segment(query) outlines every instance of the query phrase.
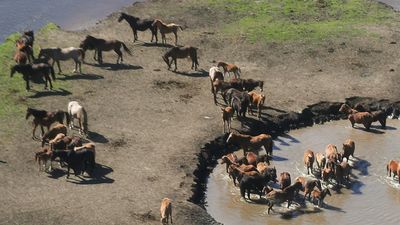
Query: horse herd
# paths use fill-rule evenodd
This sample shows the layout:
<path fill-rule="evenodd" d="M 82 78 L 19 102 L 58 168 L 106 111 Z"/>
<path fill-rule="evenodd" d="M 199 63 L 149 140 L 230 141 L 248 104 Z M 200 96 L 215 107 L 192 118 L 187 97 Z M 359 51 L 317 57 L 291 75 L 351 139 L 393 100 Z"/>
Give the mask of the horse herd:
<path fill-rule="evenodd" d="M 241 196 L 245 199 L 251 200 L 250 193 L 258 194 L 260 199 L 265 195 L 265 200 L 268 207 L 268 215 L 274 205 L 283 203 L 287 201 L 287 207 L 289 208 L 293 201 L 298 200 L 298 204 L 305 202 L 307 198 L 314 204 L 318 204 L 319 207 L 323 207 L 324 198 L 328 195 L 332 195 L 330 188 L 339 188 L 344 185 L 347 186 L 351 184 L 350 177 L 352 167 L 350 163 L 350 156 L 354 161 L 355 143 L 353 140 L 349 139 L 343 143 L 341 152 L 339 152 L 337 146 L 333 144 L 328 144 L 325 149 L 325 152 L 315 152 L 310 149 L 305 150 L 302 158 L 307 176 L 300 176 L 292 180 L 292 175 L 285 171 L 278 174 L 275 167 L 271 165 L 273 140 L 271 136 L 267 134 L 262 134 L 255 136 L 246 135 L 235 132 L 231 132 L 227 137 L 226 144 L 234 144 L 243 150 L 243 157 L 239 158 L 235 153 L 230 153 L 222 157 L 221 163 L 226 165 L 225 171 L 233 181 L 234 186 L 239 186 Z M 366 111 L 362 105 L 356 105 L 357 110 L 351 108 L 348 104 L 343 104 L 339 111 L 348 114 L 348 118 L 353 128 L 356 123 L 363 124 L 367 131 L 373 122 L 378 121 L 384 129 L 386 125 L 386 118 L 389 111 L 382 110 L 376 111 Z M 388 176 L 400 176 L 400 163 L 396 160 L 390 160 L 386 167 Z M 259 155 L 259 151 L 263 147 L 267 154 L 263 155 Z M 297 196 L 300 190 L 304 193 L 304 197 L 300 198 Z M 228 112 L 224 109 L 223 114 L 223 120 Z"/>
<path fill-rule="evenodd" d="M 271 136 L 267 134 L 253 136 L 231 132 L 231 121 L 235 114 L 241 122 L 246 118 L 246 112 L 253 115 L 253 109 L 257 109 L 257 116 L 260 120 L 265 99 L 263 92 L 264 84 L 263 80 L 245 79 L 241 78 L 241 69 L 236 65 L 223 62 L 219 62 L 209 70 L 209 76 L 214 103 L 218 106 L 217 95 L 220 94 L 226 106 L 221 109 L 224 128 L 224 133 L 229 133 L 226 144 L 239 144 L 243 150 L 245 156 L 239 159 L 234 153 L 229 154 L 222 157 L 222 163 L 226 163 L 226 171 L 233 180 L 234 185 L 239 184 L 241 197 L 250 199 L 250 193 L 256 193 L 260 196 L 265 195 L 268 202 L 268 214 L 275 204 L 288 201 L 288 208 L 300 190 L 304 192 L 304 202 L 307 195 L 321 206 L 326 195 L 331 195 L 328 188 L 322 189 L 321 181 L 326 182 L 336 181 L 337 186 L 349 181 L 350 167 L 348 163 L 349 157 L 353 156 L 355 147 L 354 141 L 348 140 L 343 145 L 343 152 L 339 153 L 335 145 L 329 144 L 324 153 L 315 153 L 311 150 L 305 151 L 303 160 L 308 173 L 314 174 L 316 178 L 297 177 L 292 185 L 291 175 L 286 172 L 280 173 L 278 178 L 276 168 L 271 166 L 269 161 L 272 157 L 273 141 Z M 78 136 L 67 136 L 68 128 L 63 123 L 65 117 L 69 130 L 74 129 L 74 118 L 79 120 L 79 135 L 88 135 L 87 115 L 85 110 L 77 101 L 73 101 L 68 104 L 67 112 L 60 110 L 52 112 L 30 108 L 27 109 L 26 119 L 33 115 L 33 122 L 32 139 L 38 139 L 35 134 L 37 126 L 41 127 L 42 134 L 41 138 L 42 149 L 35 153 L 35 158 L 39 164 L 39 170 L 42 170 L 42 163 L 47 171 L 46 163 L 50 160 L 50 170 L 53 159 L 60 158 L 60 165 L 67 165 L 67 179 L 71 168 L 77 177 L 85 172 L 91 175 L 95 167 L 95 145 Z M 45 79 L 45 89 L 53 87 L 51 81 L 56 79 L 53 65 L 57 63 L 59 73 L 63 73 L 59 62 L 71 59 L 75 62 L 74 72 L 82 73 L 81 66 L 85 59 L 86 50 L 94 50 L 93 59 L 99 63 L 103 63 L 102 51 L 114 51 L 118 56 L 116 63 L 123 63 L 123 55 L 121 49 L 131 55 L 131 50 L 122 42 L 118 40 L 107 40 L 87 35 L 78 47 L 61 48 L 55 47 L 41 49 L 36 60 L 33 53 L 34 31 L 24 32 L 16 44 L 17 49 L 14 59 L 17 64 L 11 68 L 11 77 L 17 72 L 22 74 L 26 84 L 26 90 L 30 89 L 29 81 L 38 78 Z M 166 45 L 166 34 L 173 33 L 175 37 L 175 45 L 178 45 L 178 30 L 183 30 L 182 26 L 175 24 L 166 24 L 158 19 L 142 19 L 121 12 L 117 22 L 127 21 L 133 30 L 134 42 L 138 40 L 137 31 L 144 31 L 148 29 L 152 32 L 151 42 L 158 42 L 157 34 L 159 30 L 162 37 L 162 43 Z M 384 128 L 386 124 L 387 111 L 368 112 L 360 106 L 355 110 L 344 104 L 339 111 L 347 113 L 351 124 L 360 123 L 369 129 L 372 122 L 379 121 Z M 177 71 L 177 59 L 190 57 L 192 64 L 192 69 L 197 70 L 199 65 L 197 52 L 198 48 L 191 46 L 176 46 L 169 49 L 162 57 L 170 70 L 173 62 L 175 64 L 174 71 Z M 168 219 L 172 220 L 172 207 L 170 199 L 164 198 L 160 209 L 162 223 L 168 223 Z M 392 159 L 387 166 L 388 173 L 400 174 L 400 163 Z M 280 182 L 280 191 L 269 186 L 269 182 Z M 268 154 L 262 156 L 258 156 L 258 151 L 262 146 Z M 316 160 L 317 168 L 313 167 Z M 43 127 L 48 128 L 45 133 Z M 254 90 L 258 87 L 259 91 Z"/>

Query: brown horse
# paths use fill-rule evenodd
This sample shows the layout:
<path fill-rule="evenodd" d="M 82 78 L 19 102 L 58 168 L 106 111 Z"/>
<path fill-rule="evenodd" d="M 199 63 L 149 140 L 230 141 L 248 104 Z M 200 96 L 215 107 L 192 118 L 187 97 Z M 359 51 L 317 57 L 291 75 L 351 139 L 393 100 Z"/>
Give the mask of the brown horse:
<path fill-rule="evenodd" d="M 318 202 L 318 206 L 321 207 L 322 207 L 323 203 L 323 201 L 326 196 L 327 195 L 331 196 L 331 193 L 329 189 L 327 188 L 321 191 L 317 190 L 313 190 L 311 193 L 313 201 L 313 203 L 314 205 L 317 200 Z"/>
<path fill-rule="evenodd" d="M 167 51 L 162 57 L 165 62 L 168 66 L 168 70 L 170 70 L 173 62 L 175 63 L 175 67 L 174 71 L 178 70 L 177 69 L 177 58 L 185 58 L 190 57 L 191 61 L 192 61 L 192 65 L 191 69 L 193 69 L 193 67 L 196 71 L 198 66 L 199 66 L 197 54 L 197 50 L 198 48 L 190 46 L 186 46 L 182 47 L 174 47 Z M 171 61 L 168 59 L 171 58 Z"/>
<path fill-rule="evenodd" d="M 31 31 L 27 31 L 23 32 L 23 34 L 16 42 L 16 46 L 19 48 L 25 48 L 29 63 L 30 62 L 32 62 L 35 58 L 34 59 L 33 49 L 34 37 L 34 33 L 31 29 Z"/>
<path fill-rule="evenodd" d="M 31 48 L 29 46 L 25 46 L 22 42 L 17 42 L 16 44 L 17 50 L 14 56 L 14 61 L 18 64 L 26 64 L 29 59 L 27 53 L 30 51 L 27 49 Z"/>
<path fill-rule="evenodd" d="M 165 34 L 170 33 L 174 33 L 175 37 L 175 46 L 177 46 L 178 38 L 177 33 L 179 28 L 183 31 L 182 25 L 181 27 L 180 25 L 173 23 L 167 24 L 162 21 L 158 19 L 155 19 L 152 25 L 153 26 L 158 28 L 161 34 L 162 38 L 162 43 L 165 44 L 166 44 L 166 38 Z"/>
<path fill-rule="evenodd" d="M 399 185 L 400 183 L 400 169 L 399 162 L 396 160 L 390 160 L 389 163 L 388 162 L 386 169 L 387 167 L 387 173 L 390 178 L 391 176 L 392 171 L 393 173 L 393 178 L 396 174 L 398 176 L 399 180 Z"/>
<path fill-rule="evenodd" d="M 42 137 L 44 135 L 44 131 L 43 126 L 47 127 L 49 131 L 50 127 L 54 122 L 63 123 L 65 117 L 67 121 L 67 124 L 69 124 L 69 118 L 68 113 L 60 110 L 53 112 L 49 112 L 44 110 L 40 110 L 28 107 L 27 110 L 26 115 L 26 119 L 28 119 L 31 115 L 34 117 L 33 122 L 34 128 L 33 126 L 32 135 L 32 139 L 37 139 L 36 135 L 35 137 L 35 132 L 38 125 L 40 125 L 42 133 Z"/>
<path fill-rule="evenodd" d="M 231 64 L 223 62 L 218 62 L 217 67 L 222 67 L 224 71 L 224 75 L 228 73 L 228 76 L 230 76 L 231 71 L 234 75 L 236 79 L 240 78 L 241 71 L 239 67 L 234 64 Z"/>
<path fill-rule="evenodd" d="M 313 171 L 313 164 L 315 160 L 314 152 L 311 150 L 306 150 L 304 153 L 304 158 L 303 156 L 305 167 L 306 165 L 307 170 L 307 174 L 309 174 L 311 170 L 311 174 Z"/>
<path fill-rule="evenodd" d="M 345 104 L 342 104 L 339 110 L 339 112 L 345 113 L 346 114 L 350 114 L 357 113 L 358 111 L 354 109 L 353 109 L 348 105 L 344 103 Z"/>
<path fill-rule="evenodd" d="M 99 64 L 103 63 L 102 55 L 102 51 L 109 51 L 114 50 L 114 52 L 118 54 L 117 63 L 118 64 L 123 62 L 123 57 L 121 49 L 122 48 L 130 55 L 132 55 L 131 51 L 130 51 L 124 43 L 118 40 L 108 40 L 92 37 L 94 36 L 89 35 L 88 34 L 82 42 L 81 42 L 79 47 L 82 48 L 83 52 L 82 57 L 82 61 L 84 61 L 84 58 L 86 50 L 95 50 L 95 55 L 97 50 L 97 60 Z M 94 58 L 96 60 L 95 56 Z"/>
<path fill-rule="evenodd" d="M 291 177 L 289 173 L 287 172 L 283 172 L 281 173 L 280 174 L 278 179 L 280 186 L 281 190 L 283 190 L 287 187 L 291 185 Z"/>
<path fill-rule="evenodd" d="M 336 162 L 340 161 L 340 154 L 339 154 L 336 146 L 332 144 L 329 144 L 326 146 L 325 153 L 327 161 L 327 167 L 330 167 L 332 170 Z"/>
<path fill-rule="evenodd" d="M 371 113 L 367 112 L 358 112 L 349 115 L 348 118 L 351 123 L 351 124 L 353 128 L 356 123 L 359 124 L 363 124 L 367 131 L 368 130 L 369 130 L 371 125 L 374 120 L 373 116 Z"/>
<path fill-rule="evenodd" d="M 294 184 L 287 187 L 281 191 L 277 190 L 274 190 L 270 192 L 266 195 L 266 199 L 268 200 L 268 214 L 269 214 L 271 209 L 273 210 L 272 208 L 274 204 L 279 204 L 288 201 L 287 209 L 288 208 L 289 208 L 294 198 L 296 191 L 298 191 L 302 186 L 301 182 L 295 182 Z"/>
<path fill-rule="evenodd" d="M 227 144 L 234 143 L 236 143 L 240 145 L 243 150 L 245 156 L 246 152 L 250 149 L 257 152 L 258 154 L 258 150 L 263 146 L 267 154 L 268 155 L 272 156 L 273 145 L 273 141 L 271 136 L 267 134 L 262 134 L 255 136 L 245 135 L 231 132 L 228 137 L 226 141 Z"/>

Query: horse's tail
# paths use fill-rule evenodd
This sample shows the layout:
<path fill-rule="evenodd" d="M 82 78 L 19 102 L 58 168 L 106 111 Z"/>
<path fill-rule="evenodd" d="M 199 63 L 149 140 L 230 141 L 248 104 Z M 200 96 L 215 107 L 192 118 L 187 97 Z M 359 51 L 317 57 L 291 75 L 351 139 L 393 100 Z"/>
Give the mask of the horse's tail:
<path fill-rule="evenodd" d="M 68 112 L 63 111 L 63 113 L 66 119 L 67 127 L 70 123 L 70 117 Z"/>
<path fill-rule="evenodd" d="M 79 48 L 79 51 L 81 55 L 82 61 L 83 63 L 84 61 L 85 55 L 85 51 L 81 48 Z"/>
<path fill-rule="evenodd" d="M 55 74 L 53 66 L 50 65 L 49 68 L 51 75 L 51 76 L 54 82 L 56 79 Z"/>
<path fill-rule="evenodd" d="M 127 49 L 127 47 L 122 41 L 121 44 L 124 50 L 130 55 L 132 55 L 131 51 L 130 51 L 128 47 Z"/>

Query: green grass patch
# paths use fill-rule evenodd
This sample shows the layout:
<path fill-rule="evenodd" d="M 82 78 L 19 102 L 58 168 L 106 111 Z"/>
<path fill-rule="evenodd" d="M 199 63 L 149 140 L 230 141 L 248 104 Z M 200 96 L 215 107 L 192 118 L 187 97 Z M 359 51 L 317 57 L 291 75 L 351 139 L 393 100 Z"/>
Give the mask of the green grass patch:
<path fill-rule="evenodd" d="M 367 33 L 361 26 L 368 25 L 380 25 L 388 23 L 398 15 L 387 7 L 381 4 L 368 0 L 260 0 L 256 1 L 250 0 L 204 0 L 215 9 L 226 11 L 233 22 L 225 26 L 224 31 L 232 35 L 245 35 L 249 41 L 253 42 L 260 41 L 273 42 L 296 41 L 315 41 L 339 37 L 344 35 L 349 36 L 356 36 Z"/>
<path fill-rule="evenodd" d="M 26 92 L 25 87 L 25 82 L 22 78 L 22 74 L 16 73 L 11 79 L 10 74 L 10 68 L 16 63 L 13 59 L 16 50 L 15 41 L 22 35 L 18 33 L 13 33 L 0 45 L 0 61 L 2 62 L 0 65 L 0 127 L 6 127 L 14 121 L 22 118 L 27 106 L 32 105 L 36 105 L 39 100 L 30 98 L 35 93 L 31 92 Z M 42 28 L 37 32 L 35 32 L 35 38 L 46 36 L 52 30 L 59 29 L 57 25 L 50 23 Z M 53 82 L 53 89 L 57 89 L 61 88 L 65 89 L 69 89 L 71 85 L 66 81 L 57 80 L 56 82 Z M 33 83 L 35 91 L 43 91 L 43 84 L 37 84 Z M 34 46 L 34 51 L 37 56 L 39 49 L 37 45 Z"/>

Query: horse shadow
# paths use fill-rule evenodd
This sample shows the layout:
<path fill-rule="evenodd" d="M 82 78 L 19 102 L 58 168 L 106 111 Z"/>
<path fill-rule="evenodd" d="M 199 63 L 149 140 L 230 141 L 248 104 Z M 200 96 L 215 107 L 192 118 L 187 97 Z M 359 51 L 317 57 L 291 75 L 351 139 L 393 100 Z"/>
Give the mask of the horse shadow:
<path fill-rule="evenodd" d="M 350 189 L 352 190 L 352 194 L 356 194 L 358 195 L 362 194 L 361 189 L 362 185 L 363 187 L 364 185 L 365 184 L 358 180 L 353 180 L 351 184 L 349 185 L 351 185 Z"/>
<path fill-rule="evenodd" d="M 202 69 L 203 70 L 200 70 L 192 72 L 175 71 L 173 71 L 174 73 L 179 74 L 184 76 L 195 77 L 206 77 L 208 76 L 208 72 Z"/>
<path fill-rule="evenodd" d="M 281 145 L 286 146 L 290 146 L 290 143 L 299 143 L 301 142 L 297 139 L 288 134 L 285 133 L 281 135 L 274 139 L 275 140 L 279 142 L 280 142 Z M 289 142 L 282 139 L 282 138 L 289 139 Z"/>
<path fill-rule="evenodd" d="M 384 134 L 385 132 L 375 129 L 371 129 L 367 130 L 366 128 L 362 127 L 354 127 L 354 129 L 365 131 L 370 133 L 379 134 Z"/>
<path fill-rule="evenodd" d="M 390 126 L 385 126 L 384 128 L 380 125 L 371 125 L 371 128 L 385 130 L 397 130 L 397 128 Z"/>
<path fill-rule="evenodd" d="M 369 165 L 370 167 L 371 165 L 372 164 L 367 161 L 362 159 L 359 159 L 355 157 L 358 160 L 356 161 L 355 162 L 353 166 L 354 169 L 359 171 L 359 175 L 365 176 L 369 175 L 368 169 Z"/>
<path fill-rule="evenodd" d="M 113 170 L 111 167 L 110 167 L 96 163 L 96 165 L 93 173 L 89 179 L 86 179 L 86 177 L 78 177 L 81 179 L 69 179 L 68 181 L 75 184 L 85 185 L 96 184 L 109 183 L 113 183 L 114 181 L 115 180 L 106 176 L 106 175 L 114 171 Z"/>
<path fill-rule="evenodd" d="M 41 92 L 35 91 L 35 94 L 32 95 L 27 98 L 38 98 L 52 96 L 67 96 L 72 94 L 71 92 L 66 90 L 62 88 L 59 88 L 59 90 L 54 90 Z"/>
<path fill-rule="evenodd" d="M 143 69 L 143 67 L 141 66 L 137 66 L 129 64 L 118 64 L 108 63 L 96 64 L 92 64 L 86 63 L 95 67 L 103 68 L 107 70 L 117 71 L 118 70 L 134 70 Z"/>
<path fill-rule="evenodd" d="M 274 155 L 272 157 L 272 161 L 286 161 L 289 159 L 287 158 Z"/>
<path fill-rule="evenodd" d="M 342 208 L 337 207 L 324 203 L 324 209 L 335 211 L 343 213 L 344 213 L 346 212 L 341 209 Z"/>
<path fill-rule="evenodd" d="M 57 79 L 65 81 L 70 80 L 93 80 L 104 79 L 104 76 L 93 74 L 74 74 L 69 76 L 63 75 L 63 77 Z"/>
<path fill-rule="evenodd" d="M 169 44 L 165 44 L 153 42 L 143 42 L 142 46 L 147 47 L 158 47 L 171 48 L 176 46 Z"/>
<path fill-rule="evenodd" d="M 263 108 L 261 109 L 266 110 L 271 110 L 275 111 L 279 113 L 286 113 L 288 112 L 280 109 L 279 109 L 269 106 L 263 106 Z"/>
<path fill-rule="evenodd" d="M 101 143 L 108 143 L 109 141 L 106 137 L 96 132 L 92 131 L 88 131 L 88 136 L 87 138 L 92 141 L 94 142 Z"/>

